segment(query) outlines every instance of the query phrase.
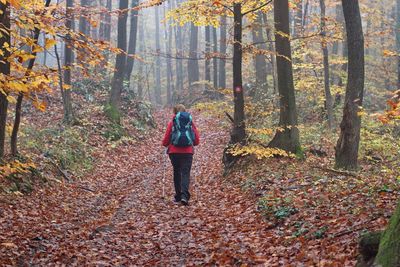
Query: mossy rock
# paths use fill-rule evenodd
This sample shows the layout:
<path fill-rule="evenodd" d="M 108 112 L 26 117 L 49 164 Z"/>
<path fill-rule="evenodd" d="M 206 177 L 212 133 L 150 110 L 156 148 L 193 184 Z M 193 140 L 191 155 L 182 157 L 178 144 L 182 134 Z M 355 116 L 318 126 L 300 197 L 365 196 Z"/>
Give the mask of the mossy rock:
<path fill-rule="evenodd" d="M 107 104 L 106 104 L 104 108 L 104 112 L 108 119 L 112 122 L 116 124 L 120 124 L 121 122 L 121 114 L 118 108 L 114 106 L 109 103 Z"/>

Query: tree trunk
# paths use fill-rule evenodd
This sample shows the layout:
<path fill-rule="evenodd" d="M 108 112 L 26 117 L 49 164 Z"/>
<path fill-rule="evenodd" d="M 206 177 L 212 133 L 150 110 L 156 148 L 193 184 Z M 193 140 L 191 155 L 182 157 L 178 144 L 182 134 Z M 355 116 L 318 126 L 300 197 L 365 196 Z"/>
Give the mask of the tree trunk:
<path fill-rule="evenodd" d="M 225 58 L 227 51 L 227 19 L 226 15 L 221 17 L 220 38 L 220 55 Z M 227 87 L 226 84 L 226 61 L 223 57 L 219 62 L 219 88 L 225 89 Z"/>
<path fill-rule="evenodd" d="M 84 16 L 80 16 L 79 21 L 79 29 L 80 33 L 85 34 L 83 35 L 88 36 L 90 33 L 90 25 L 87 20 Z M 81 0 L 81 7 L 86 9 L 87 8 L 90 6 L 90 1 L 88 0 Z M 87 14 L 87 11 L 83 13 Z"/>
<path fill-rule="evenodd" d="M 213 27 L 212 29 L 213 41 L 213 51 L 214 55 L 213 60 L 213 85 L 216 90 L 218 87 L 218 61 L 216 56 L 218 52 L 218 41 L 217 32 L 217 28 Z"/>
<path fill-rule="evenodd" d="M 143 99 L 143 93 L 145 85 L 144 82 L 145 73 L 144 70 L 144 63 L 140 61 L 139 60 L 138 72 L 139 76 L 137 93 L 139 99 Z M 144 28 L 145 20 L 144 18 L 140 20 L 139 27 L 139 50 L 142 54 L 146 54 L 146 43 L 144 31 L 146 30 Z"/>
<path fill-rule="evenodd" d="M 7 98 L 8 94 L 8 88 L 3 88 L 3 90 L 0 94 L 0 159 L 1 161 L 5 153 L 5 148 L 6 126 L 7 122 L 8 102 Z M 5 4 L 0 2 L 0 25 L 1 30 L 5 32 L 5 34 L 0 35 L 0 47 L 4 47 L 5 43 L 11 44 L 10 31 L 11 26 L 10 17 L 10 7 L 8 2 Z M 0 73 L 6 77 L 10 74 L 10 64 L 7 59 L 10 55 L 9 51 L 5 49 L 3 52 L 3 55 L 0 55 Z"/>
<path fill-rule="evenodd" d="M 198 27 L 193 24 L 195 23 L 191 23 L 190 34 L 190 58 L 188 62 L 188 70 L 189 86 L 192 87 L 192 84 L 198 81 L 199 81 L 199 73 L 198 54 Z"/>
<path fill-rule="evenodd" d="M 341 132 L 336 148 L 336 152 L 335 156 L 336 162 L 336 167 L 348 169 L 352 170 L 357 168 L 358 153 L 360 138 L 361 117 L 357 114 L 362 106 L 364 86 L 364 41 L 362 28 L 362 24 L 358 0 L 342 0 L 344 14 L 346 26 L 348 49 L 348 79 L 346 91 L 345 104 L 343 114 L 343 118 L 340 126 Z"/>
<path fill-rule="evenodd" d="M 156 43 L 156 50 L 157 52 L 155 70 L 156 79 L 155 90 L 155 99 L 157 104 L 160 105 L 162 104 L 161 93 L 161 59 L 159 53 L 161 52 L 160 35 L 160 26 L 159 11 L 158 7 L 155 7 L 156 31 L 156 39 L 155 37 Z"/>
<path fill-rule="evenodd" d="M 291 56 L 291 47 L 289 38 L 289 7 L 288 0 L 274 0 L 274 17 L 276 30 L 275 39 L 276 39 L 277 65 L 278 87 L 280 99 L 280 117 L 279 126 L 284 130 L 278 130 L 275 135 L 275 136 L 268 146 L 279 148 L 294 153 L 298 152 L 300 148 L 299 133 L 297 126 L 297 114 L 293 78 L 293 74 Z M 288 36 L 285 36 L 279 33 L 283 33 Z"/>
<path fill-rule="evenodd" d="M 269 51 L 274 52 L 276 52 L 273 40 L 272 39 L 271 33 L 271 29 L 269 24 L 267 14 L 263 13 L 262 12 L 263 17 L 264 25 L 266 25 L 266 37 L 269 44 L 269 48 L 268 46 Z M 273 80 L 273 84 L 274 92 L 277 93 L 277 89 L 278 87 L 277 83 L 276 64 L 276 57 L 272 55 L 271 56 L 271 71 Z"/>
<path fill-rule="evenodd" d="M 64 72 L 64 84 L 70 85 L 72 84 L 71 77 L 71 69 L 73 56 L 72 52 L 72 48 L 67 35 L 67 40 L 65 41 L 64 62 L 65 69 Z M 70 124 L 74 119 L 72 104 L 71 97 L 71 90 L 63 90 L 63 100 L 64 118 L 64 122 Z M 72 30 L 73 19 L 73 15 L 70 8 L 73 8 L 74 0 L 67 0 L 66 3 L 67 16 L 66 27 Z"/>
<path fill-rule="evenodd" d="M 114 74 L 112 82 L 112 88 L 111 88 L 109 105 L 106 109 L 107 116 L 115 123 L 120 123 L 120 114 L 121 96 L 123 88 L 124 74 L 125 73 L 124 69 L 126 65 L 126 54 L 125 54 L 127 47 L 127 13 L 123 12 L 118 18 L 118 48 L 125 52 L 119 53 L 116 57 L 116 61 Z M 128 8 L 128 0 L 120 0 L 119 5 L 119 9 L 123 10 Z"/>
<path fill-rule="evenodd" d="M 243 89 L 242 72 L 243 51 L 242 48 L 242 7 L 240 3 L 236 3 L 234 6 L 234 43 L 233 66 L 233 84 L 234 106 L 234 124 L 233 129 L 231 133 L 231 144 L 244 144 L 246 136 L 245 127 L 244 95 Z"/>
<path fill-rule="evenodd" d="M 176 90 L 180 92 L 182 92 L 182 91 L 184 87 L 184 75 L 183 62 L 181 59 L 177 59 L 179 60 L 176 60 Z M 182 31 L 182 27 L 178 26 L 175 26 L 175 44 L 177 57 L 182 57 L 183 55 L 183 44 Z M 177 0 L 176 5 L 180 4 Z M 171 2 L 175 3 L 174 1 Z M 175 99 L 174 95 L 173 98 Z M 175 93 L 172 94 L 175 95 Z"/>
<path fill-rule="evenodd" d="M 172 60 L 169 56 L 166 61 L 167 65 L 166 71 L 167 73 L 167 104 L 170 105 L 172 104 L 172 92 L 174 91 L 173 87 L 173 69 Z M 167 53 L 170 57 L 172 54 L 172 35 L 173 31 L 172 30 L 172 25 L 169 21 L 167 26 L 165 23 L 165 31 L 166 49 Z M 168 6 L 169 10 L 171 8 L 171 4 L 169 3 L 168 2 Z M 164 8 L 164 14 L 166 11 Z M 164 15 L 166 18 L 165 13 Z"/>
<path fill-rule="evenodd" d="M 211 26 L 206 26 L 205 29 L 205 51 L 206 55 L 205 66 L 205 80 L 210 82 L 211 80 L 211 63 L 209 58 L 211 51 Z"/>
<path fill-rule="evenodd" d="M 251 96 L 261 96 L 266 95 L 268 90 L 267 75 L 267 65 L 266 56 L 258 52 L 254 57 L 254 63 L 256 75 L 256 92 Z M 252 34 L 254 46 L 258 49 L 262 51 L 266 51 L 267 49 L 263 33 L 262 22 L 262 13 L 258 11 L 257 17 L 253 25 L 252 30 Z"/>
<path fill-rule="evenodd" d="M 293 28 L 294 28 L 294 31 L 293 36 L 300 36 L 303 31 L 302 29 L 303 21 L 303 0 L 299 0 L 296 7 L 296 12 L 294 20 L 295 24 Z"/>
<path fill-rule="evenodd" d="M 396 14 L 397 12 L 396 35 L 396 43 L 398 56 L 397 57 L 397 70 L 398 74 L 397 85 L 397 89 L 400 90 L 400 0 L 397 0 L 397 9 Z"/>
<path fill-rule="evenodd" d="M 325 0 L 320 0 L 321 20 L 321 39 L 322 37 L 321 43 L 323 55 L 324 75 L 325 100 L 325 107 L 327 112 L 328 122 L 328 126 L 330 130 L 334 127 L 333 108 L 333 102 L 330 87 L 330 83 L 329 60 L 329 54 L 327 45 L 326 34 L 326 9 Z"/>
<path fill-rule="evenodd" d="M 22 114 L 22 104 L 24 95 L 21 91 L 18 95 L 15 111 L 15 115 L 13 129 L 12 129 L 10 145 L 11 145 L 11 152 L 12 156 L 17 156 L 18 152 L 18 135 Z M 32 52 L 34 51 L 34 47 L 32 45 L 31 51 L 31 55 L 34 57 L 29 60 L 29 61 L 26 72 L 24 76 L 28 76 L 33 68 L 36 60 L 37 54 L 37 52 Z M 33 37 L 34 45 L 37 45 L 40 35 L 41 28 L 35 28 L 34 31 Z M 51 0 L 46 0 L 45 4 L 45 8 L 49 6 L 51 2 Z"/>
<path fill-rule="evenodd" d="M 389 267 L 400 266 L 400 202 L 395 211 L 394 214 L 390 220 L 388 228 L 386 229 L 381 237 L 379 247 L 378 253 L 375 259 L 376 266 Z"/>
<path fill-rule="evenodd" d="M 130 25 L 130 34 L 129 39 L 128 54 L 131 55 L 127 57 L 126 70 L 126 78 L 125 76 L 126 81 L 130 82 L 130 80 L 134 65 L 134 58 L 131 57 L 136 54 L 136 49 L 137 38 L 138 26 L 138 10 L 133 10 L 132 12 L 131 10 Z M 139 0 L 132 0 L 131 8 L 132 7 L 133 8 L 139 5 Z"/>

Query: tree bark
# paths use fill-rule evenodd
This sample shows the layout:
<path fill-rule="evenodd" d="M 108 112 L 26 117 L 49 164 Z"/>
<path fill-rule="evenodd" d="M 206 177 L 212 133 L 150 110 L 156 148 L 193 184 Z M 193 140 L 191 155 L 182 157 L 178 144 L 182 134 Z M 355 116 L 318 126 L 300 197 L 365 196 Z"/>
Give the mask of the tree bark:
<path fill-rule="evenodd" d="M 209 58 L 211 51 L 211 26 L 206 26 L 205 29 L 205 51 L 206 55 L 205 66 L 205 80 L 210 82 L 211 80 L 211 63 Z"/>
<path fill-rule="evenodd" d="M 323 54 L 324 76 L 325 99 L 325 107 L 327 112 L 328 122 L 328 126 L 330 130 L 334 127 L 333 108 L 333 101 L 330 88 L 330 81 L 329 58 L 329 54 L 327 45 L 326 34 L 326 9 L 325 0 L 320 0 L 321 20 L 321 45 Z"/>
<path fill-rule="evenodd" d="M 84 18 L 86 17 L 81 15 L 79 19 L 79 29 L 80 33 L 85 34 L 83 35 L 88 36 L 90 33 L 90 26 L 86 18 Z M 90 0 L 81 0 L 81 7 L 86 9 L 87 8 L 90 6 Z"/>
<path fill-rule="evenodd" d="M 160 26 L 159 11 L 158 7 L 155 7 L 156 36 L 155 35 L 156 44 L 156 48 L 157 54 L 156 58 L 155 71 L 156 78 L 155 91 L 155 99 L 157 104 L 160 105 L 162 104 L 161 93 L 161 59 L 159 53 L 161 52 L 160 35 Z"/>
<path fill-rule="evenodd" d="M 137 36 L 138 28 L 138 10 L 133 10 L 132 12 L 131 10 L 130 25 L 130 34 L 129 39 L 128 54 L 131 55 L 127 57 L 126 70 L 126 78 L 125 76 L 126 81 L 130 82 L 130 80 L 132 73 L 134 65 L 134 60 L 131 56 L 135 55 L 136 51 Z M 132 0 L 131 8 L 132 7 L 133 8 L 139 5 L 139 0 Z"/>
<path fill-rule="evenodd" d="M 8 88 L 4 87 L 0 93 L 0 159 L 1 161 L 5 153 L 5 148 L 6 126 L 7 122 L 8 102 L 7 98 L 8 94 Z M 2 30 L 3 34 L 0 35 L 0 47 L 4 47 L 5 43 L 11 44 L 10 31 L 11 26 L 10 17 L 10 7 L 8 2 L 5 4 L 0 1 L 0 29 Z M 8 62 L 8 57 L 10 56 L 10 52 L 8 50 L 4 50 L 2 55 L 0 55 L 0 73 L 7 77 L 10 73 L 10 62 Z"/>
<path fill-rule="evenodd" d="M 220 38 L 220 55 L 225 58 L 227 51 L 227 19 L 226 15 L 221 17 Z M 223 88 L 224 90 L 227 86 L 226 85 L 226 61 L 223 57 L 219 62 L 219 83 L 218 81 L 219 88 Z"/>
<path fill-rule="evenodd" d="M 21 91 L 18 95 L 15 111 L 15 115 L 13 129 L 12 129 L 10 145 L 11 145 L 11 152 L 12 156 L 17 156 L 18 152 L 18 135 L 22 114 L 22 104 L 24 95 Z M 29 61 L 26 72 L 24 76 L 28 76 L 33 68 L 36 60 L 37 54 L 37 52 L 32 52 L 34 51 L 34 47 L 31 48 L 31 53 L 33 57 Z M 41 28 L 35 28 L 34 31 L 33 37 L 34 45 L 37 45 L 40 35 Z M 45 8 L 49 6 L 51 2 L 51 0 L 46 0 L 45 4 Z"/>
<path fill-rule="evenodd" d="M 396 22 L 397 20 L 396 27 L 396 43 L 398 56 L 397 57 L 397 70 L 398 74 L 397 85 L 397 89 L 400 90 L 400 0 L 397 0 L 397 7 L 396 12 L 397 17 Z"/>
<path fill-rule="evenodd" d="M 254 64 L 256 75 L 256 92 L 251 96 L 261 96 L 266 95 L 268 90 L 267 73 L 267 65 L 266 56 L 258 52 L 254 57 Z M 262 22 L 262 12 L 258 12 L 256 20 L 253 24 L 252 31 L 253 42 L 256 48 L 262 51 L 266 51 L 267 49 L 263 33 Z"/>
<path fill-rule="evenodd" d="M 69 35 L 68 35 L 65 42 L 64 55 L 64 64 L 65 68 L 64 73 L 64 84 L 70 85 L 72 84 L 71 77 L 71 69 L 72 65 L 73 55 L 72 47 L 69 40 Z M 64 118 L 64 122 L 70 124 L 74 119 L 71 97 L 71 90 L 63 90 L 63 100 Z M 67 29 L 72 30 L 73 22 L 74 19 L 71 10 L 73 8 L 74 2 L 73 0 L 67 0 L 66 3 L 67 16 L 66 25 Z"/>
<path fill-rule="evenodd" d="M 244 144 L 246 136 L 245 127 L 244 95 L 243 89 L 242 72 L 243 51 L 242 48 L 242 6 L 239 2 L 234 5 L 234 37 L 233 72 L 233 84 L 234 106 L 234 125 L 231 134 L 231 144 Z"/>
<path fill-rule="evenodd" d="M 126 28 L 127 24 L 127 14 L 128 13 L 124 12 L 118 16 L 118 48 L 125 52 L 119 53 L 116 57 L 116 61 L 114 74 L 112 82 L 112 86 L 110 94 L 109 106 L 108 106 L 106 111 L 108 116 L 112 121 L 116 123 L 120 123 L 120 116 L 121 96 L 123 88 L 124 74 L 125 73 L 124 69 L 126 65 L 126 55 L 125 53 L 127 49 L 127 32 Z M 120 12 L 128 8 L 128 0 L 120 0 L 119 5 Z"/>
<path fill-rule="evenodd" d="M 189 84 L 190 88 L 192 88 L 192 84 L 198 81 L 199 81 L 199 73 L 198 54 L 198 27 L 193 24 L 195 23 L 191 23 L 190 32 L 190 58 L 188 62 L 188 72 Z"/>
<path fill-rule="evenodd" d="M 218 61 L 216 56 L 218 52 L 218 41 L 217 32 L 217 28 L 213 27 L 212 29 L 213 43 L 213 51 L 214 55 L 213 60 L 213 84 L 215 89 L 219 88 L 218 87 Z"/>
<path fill-rule="evenodd" d="M 181 60 L 176 60 L 176 89 L 178 92 L 182 92 L 184 87 L 184 76 L 183 61 Z M 183 44 L 182 31 L 182 27 L 178 26 L 175 26 L 175 44 L 177 57 L 182 57 L 183 55 Z M 173 98 L 175 98 L 175 93 L 173 93 Z M 180 4 L 177 0 L 176 5 Z M 174 1 L 171 2 L 175 3 Z"/>
<path fill-rule="evenodd" d="M 345 104 L 343 114 L 343 118 L 340 126 L 341 130 L 340 136 L 336 146 L 336 152 L 335 157 L 336 163 L 336 167 L 352 170 L 357 168 L 358 153 L 360 138 L 361 117 L 357 114 L 362 106 L 363 98 L 365 73 L 364 68 L 364 41 L 361 18 L 358 0 L 342 0 L 344 14 L 346 26 L 348 49 L 348 80 L 346 90 Z"/>
<path fill-rule="evenodd" d="M 263 13 L 262 12 L 263 17 L 264 25 L 266 25 L 266 37 L 269 44 L 268 49 L 272 52 L 276 52 L 274 44 L 274 41 L 272 40 L 271 31 L 271 27 L 269 24 L 267 14 Z M 274 93 L 277 93 L 278 83 L 277 85 L 276 62 L 276 58 L 275 56 L 271 56 L 271 72 L 273 80 L 273 83 Z"/>
<path fill-rule="evenodd" d="M 297 126 L 297 114 L 295 96 L 295 92 L 293 80 L 293 75 L 291 55 L 291 47 L 289 38 L 289 7 L 288 0 L 274 0 L 274 16 L 276 31 L 275 38 L 276 42 L 277 62 L 278 87 L 280 99 L 280 117 L 279 126 L 284 130 L 278 130 L 275 135 L 275 136 L 268 146 L 279 148 L 294 153 L 298 152 L 300 148 L 299 133 Z M 284 33 L 285 36 L 279 33 Z"/>
<path fill-rule="evenodd" d="M 167 65 L 166 71 L 167 73 L 167 104 L 170 105 L 172 104 L 172 94 L 174 90 L 173 81 L 173 69 L 172 60 L 169 56 L 166 61 Z M 167 54 L 170 55 L 172 54 L 172 35 L 173 31 L 172 30 L 172 25 L 170 21 L 167 26 L 166 24 L 165 26 L 165 32 L 166 48 Z M 169 3 L 168 2 L 168 6 L 169 10 L 171 8 L 171 4 Z M 166 13 L 165 9 L 164 8 L 164 13 Z"/>
<path fill-rule="evenodd" d="M 392 217 L 390 220 L 388 228 L 384 232 L 381 237 L 379 246 L 378 253 L 375 259 L 375 264 L 378 266 L 387 267 L 400 266 L 400 202 Z"/>

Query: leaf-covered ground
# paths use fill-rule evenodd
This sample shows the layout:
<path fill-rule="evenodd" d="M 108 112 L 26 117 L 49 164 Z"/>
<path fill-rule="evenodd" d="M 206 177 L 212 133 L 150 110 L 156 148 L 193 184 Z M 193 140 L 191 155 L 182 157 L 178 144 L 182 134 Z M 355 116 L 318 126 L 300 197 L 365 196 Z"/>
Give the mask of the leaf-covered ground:
<path fill-rule="evenodd" d="M 160 112 L 156 116 L 160 128 L 145 136 L 145 140 L 123 144 L 115 148 L 102 143 L 101 139 L 90 141 L 103 148 L 92 155 L 96 158 L 94 171 L 78 182 L 38 188 L 29 196 L 0 197 L 0 265 L 25 265 L 42 266 L 46 265 L 89 266 L 194 266 L 201 265 L 248 266 L 353 266 L 355 262 L 358 232 L 366 228 L 371 229 L 382 227 L 385 222 L 385 215 L 370 214 L 373 209 L 391 207 L 397 196 L 385 191 L 379 203 L 374 206 L 367 203 L 368 192 L 352 195 L 353 190 L 357 190 L 357 179 L 353 179 L 349 189 L 341 195 L 339 189 L 331 190 L 337 181 L 332 182 L 328 176 L 306 173 L 312 169 L 297 169 L 296 160 L 272 160 L 263 164 L 254 164 L 249 168 L 238 169 L 230 179 L 222 177 L 221 155 L 228 138 L 225 130 L 218 128 L 215 121 L 204 116 L 197 116 L 197 123 L 201 129 L 202 144 L 196 151 L 192 174 L 192 197 L 190 206 L 186 207 L 173 203 L 172 172 L 168 159 L 160 145 L 164 127 L 170 116 Z M 279 198 L 288 199 L 282 192 L 294 192 L 286 202 L 276 204 L 271 213 L 268 205 Z M 285 205 L 295 207 L 292 218 L 282 209 Z M 163 178 L 165 174 L 166 199 L 162 198 Z M 250 177 L 259 177 L 262 181 L 251 181 Z M 257 201 L 263 195 L 266 202 Z M 346 177 L 334 174 L 339 180 Z"/>

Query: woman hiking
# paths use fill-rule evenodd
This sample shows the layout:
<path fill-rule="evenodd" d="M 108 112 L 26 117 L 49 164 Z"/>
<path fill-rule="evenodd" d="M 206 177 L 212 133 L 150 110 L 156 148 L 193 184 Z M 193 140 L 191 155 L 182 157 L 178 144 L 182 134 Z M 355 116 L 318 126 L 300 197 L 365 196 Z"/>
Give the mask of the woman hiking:
<path fill-rule="evenodd" d="M 194 146 L 199 145 L 199 134 L 194 123 L 193 123 L 191 114 L 187 112 L 185 106 L 180 104 L 173 108 L 174 115 L 172 120 L 168 124 L 167 129 L 162 144 L 163 146 L 168 148 L 167 151 L 173 167 L 175 194 L 175 203 L 181 203 L 184 205 L 188 205 L 190 197 L 189 189 L 190 181 L 190 173 L 192 165 L 194 150 Z"/>

